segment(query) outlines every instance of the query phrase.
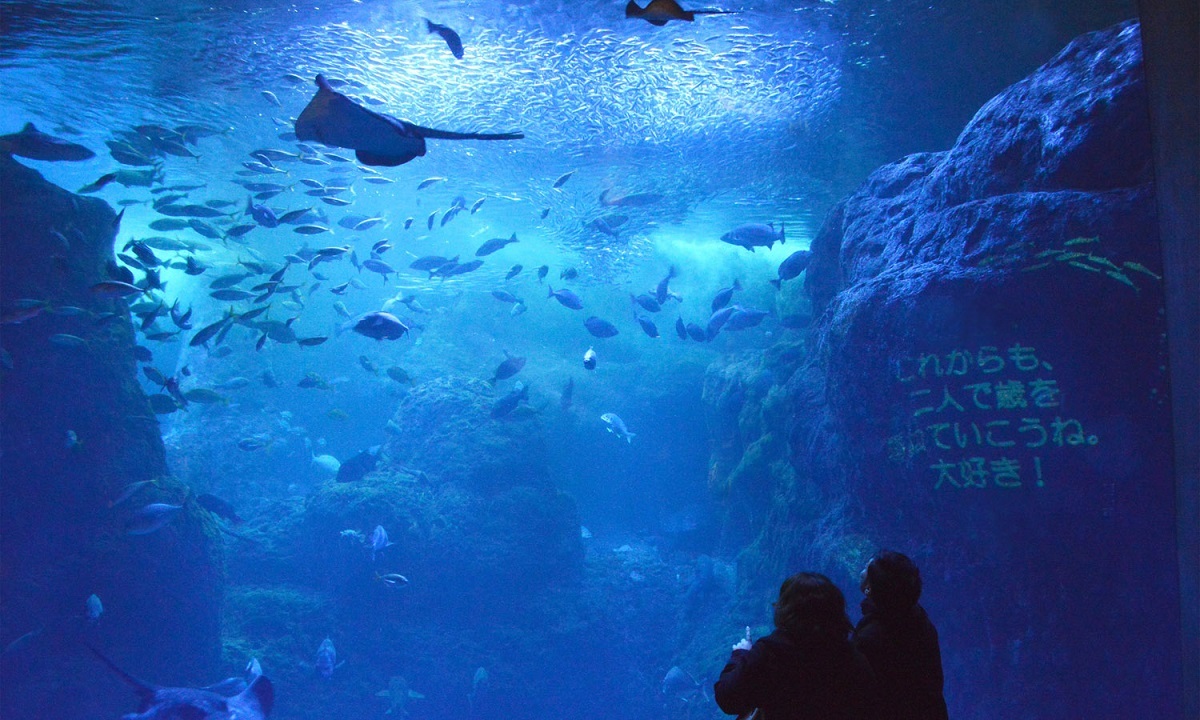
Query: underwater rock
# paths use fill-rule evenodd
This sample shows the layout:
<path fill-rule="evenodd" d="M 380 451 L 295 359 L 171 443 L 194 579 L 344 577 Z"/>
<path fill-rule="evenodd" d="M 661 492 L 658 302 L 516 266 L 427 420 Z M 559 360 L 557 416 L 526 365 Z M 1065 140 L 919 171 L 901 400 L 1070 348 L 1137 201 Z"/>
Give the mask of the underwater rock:
<path fill-rule="evenodd" d="M 814 556 L 807 546 L 855 548 L 854 531 L 870 537 L 869 545 L 913 552 L 927 579 L 925 602 L 941 631 L 947 676 L 990 678 L 957 691 L 962 717 L 1000 717 L 1028 712 L 1109 716 L 1171 714 L 1176 711 L 1177 609 L 1169 413 L 1167 407 L 1160 259 L 1138 25 L 1132 22 L 1079 37 L 1049 62 L 984 105 L 948 152 L 917 154 L 881 168 L 830 212 L 814 244 L 805 284 L 819 319 L 811 337 L 821 356 L 785 383 L 791 411 L 772 431 L 787 440 L 792 467 L 827 498 L 845 497 L 852 503 L 797 538 L 794 512 L 773 514 L 764 533 L 776 542 L 755 547 L 764 568 L 782 570 Z M 1067 693 L 1054 677 L 1087 678 Z M 850 586 L 854 575 L 836 567 L 828 571 Z M 1104 637 L 1104 652 L 1097 652 L 1089 637 Z M 984 623 L 990 642 L 981 648 L 977 641 Z M 1101 557 L 1103 572 L 1089 569 Z"/>
<path fill-rule="evenodd" d="M 400 431 L 390 435 L 384 447 L 380 469 L 405 467 L 424 471 L 434 483 L 455 482 L 473 490 L 494 491 L 518 485 L 542 485 L 548 482 L 547 455 L 545 433 L 536 410 L 523 404 L 501 418 L 492 418 L 493 403 L 504 392 L 495 390 L 483 381 L 461 377 L 436 378 L 418 385 L 402 399 L 392 422 Z"/>
<path fill-rule="evenodd" d="M 72 195 L 8 156 L 0 155 L 0 229 L 4 241 L 0 263 L 0 303 L 4 311 L 3 349 L 12 359 L 0 373 L 0 477 L 0 564 L 4 569 L 0 603 L 7 642 L 31 629 L 45 629 L 26 649 L 24 660 L 3 665 L 1 716 L 67 718 L 87 715 L 97 697 L 111 698 L 110 708 L 126 704 L 123 688 L 96 670 L 93 660 L 53 649 L 78 639 L 81 599 L 94 593 L 104 598 L 105 614 L 96 631 L 104 634 L 104 644 L 137 675 L 153 661 L 156 676 L 177 679 L 211 674 L 219 653 L 219 617 L 223 580 L 221 548 L 201 509 L 191 503 L 170 524 L 150 536 L 124 536 L 122 524 L 137 509 L 152 502 L 180 503 L 187 489 L 166 478 L 112 510 L 108 505 L 129 483 L 163 477 L 167 469 L 157 423 L 137 380 L 133 333 L 125 301 L 98 297 L 88 289 L 107 278 L 104 267 L 113 256 L 115 212 L 102 200 Z M 118 321 L 98 322 L 96 313 L 117 312 Z M 27 313 L 22 322 L 8 322 L 14 309 Z"/>

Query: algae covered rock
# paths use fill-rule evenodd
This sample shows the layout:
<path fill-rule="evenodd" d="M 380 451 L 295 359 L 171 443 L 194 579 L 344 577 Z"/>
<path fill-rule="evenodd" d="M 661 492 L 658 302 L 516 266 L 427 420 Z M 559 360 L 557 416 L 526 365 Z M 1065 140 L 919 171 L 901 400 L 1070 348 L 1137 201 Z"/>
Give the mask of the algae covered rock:
<path fill-rule="evenodd" d="M 987 677 L 953 715 L 981 718 L 1011 716 L 1036 706 L 1047 716 L 1078 714 L 1106 716 L 1169 714 L 1175 705 L 1172 672 L 1177 658 L 1173 496 L 1158 244 L 1138 25 L 1129 23 L 1080 37 L 1040 69 L 987 102 L 948 152 L 915 155 L 880 169 L 830 213 L 816 239 L 806 284 L 820 318 L 812 340 L 822 350 L 810 372 L 798 373 L 787 383 L 797 424 L 791 442 L 794 465 L 812 474 L 816 484 L 852 500 L 849 522 L 832 534 L 865 534 L 872 545 L 905 549 L 916 557 L 926 578 L 926 602 L 941 629 L 947 676 Z M 1068 693 L 1053 679 L 1066 676 L 1087 679 Z M 984 623 L 991 643 L 981 651 L 975 641 Z M 1104 637 L 1103 653 L 1078 639 Z M 1091 571 L 1085 558 L 1103 558 L 1103 572 Z"/>
<path fill-rule="evenodd" d="M 487 383 L 476 379 L 453 376 L 432 380 L 418 385 L 402 399 L 392 421 L 393 432 L 385 446 L 381 468 L 414 468 L 425 472 L 434 483 L 455 482 L 467 487 L 487 491 L 499 490 L 516 485 L 541 485 L 548 481 L 546 442 L 541 422 L 532 407 L 520 405 L 500 417 L 494 417 L 493 407 L 509 391 L 495 389 Z"/>
<path fill-rule="evenodd" d="M 117 216 L 102 200 L 78 196 L 47 182 L 39 173 L 0 153 L 0 301 L 5 317 L 0 392 L 0 477 L 0 562 L 5 572 L 0 587 L 0 616 L 4 617 L 5 644 L 28 631 L 38 631 L 17 656 L 6 657 L 0 715 L 10 717 L 69 718 L 84 716 L 84 699 L 107 693 L 115 703 L 126 701 L 125 690 L 100 673 L 91 661 L 75 653 L 53 651 L 79 641 L 85 599 L 95 593 L 106 610 L 93 638 L 136 675 L 153 666 L 155 680 L 178 683 L 208 677 L 219 656 L 220 607 L 224 581 L 222 550 L 215 529 L 180 484 L 164 479 L 114 509 L 108 506 L 128 484 L 165 477 L 167 470 L 157 421 L 137 380 L 133 330 L 125 302 L 96 296 L 89 288 L 107 278 L 104 265 L 112 259 Z M 145 536 L 126 536 L 124 524 L 135 510 L 155 501 L 185 506 L 167 527 Z"/>
<path fill-rule="evenodd" d="M 398 571 L 410 580 L 405 594 L 433 607 L 456 607 L 467 593 L 485 592 L 496 598 L 517 597 L 530 588 L 543 586 L 577 574 L 582 561 L 578 513 L 571 497 L 549 487 L 518 486 L 483 495 L 457 485 L 414 481 L 409 475 L 381 472 L 354 483 L 330 483 L 321 487 L 306 503 L 303 538 L 312 556 L 306 565 L 324 581 L 337 585 L 354 584 L 370 594 L 386 591 L 374 574 Z M 377 525 L 386 530 L 391 546 L 373 550 L 370 539 Z"/>

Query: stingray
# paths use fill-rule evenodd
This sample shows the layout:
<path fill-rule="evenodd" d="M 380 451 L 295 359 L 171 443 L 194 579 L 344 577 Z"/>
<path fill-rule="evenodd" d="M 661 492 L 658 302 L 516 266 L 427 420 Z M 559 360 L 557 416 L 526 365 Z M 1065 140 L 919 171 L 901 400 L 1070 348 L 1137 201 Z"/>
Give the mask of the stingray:
<path fill-rule="evenodd" d="M 0 136 L 0 152 L 37 160 L 54 161 L 81 161 L 95 157 L 95 153 L 85 147 L 39 131 L 32 123 L 27 123 L 20 132 Z"/>
<path fill-rule="evenodd" d="M 248 686 L 236 695 L 228 697 L 210 690 L 178 687 L 160 687 L 135 678 L 121 669 L 103 654 L 89 645 L 91 652 L 116 675 L 136 692 L 140 701 L 138 713 L 126 714 L 124 720 L 265 720 L 270 714 L 274 704 L 274 691 L 271 682 L 261 674 L 254 676 Z"/>
<path fill-rule="evenodd" d="M 674 0 L 653 0 L 644 8 L 639 7 L 634 0 L 630 0 L 625 10 L 626 19 L 643 19 L 653 25 L 661 27 L 671 20 L 694 21 L 695 15 L 737 14 L 737 11 L 713 10 L 685 10 Z"/>
<path fill-rule="evenodd" d="M 398 166 L 426 154 L 425 138 L 452 140 L 515 140 L 524 138 L 523 133 L 462 133 L 422 127 L 363 107 L 333 89 L 323 75 L 316 75 L 318 91 L 296 120 L 295 133 L 300 141 L 315 141 L 330 146 L 353 149 L 359 162 L 369 166 Z"/>

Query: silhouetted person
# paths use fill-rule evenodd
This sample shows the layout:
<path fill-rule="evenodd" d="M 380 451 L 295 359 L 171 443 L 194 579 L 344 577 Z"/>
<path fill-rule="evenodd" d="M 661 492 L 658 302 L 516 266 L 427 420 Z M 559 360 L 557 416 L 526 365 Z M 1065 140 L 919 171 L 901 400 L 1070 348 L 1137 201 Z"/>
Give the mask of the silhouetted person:
<path fill-rule="evenodd" d="M 846 614 L 844 595 L 826 576 L 813 573 L 797 573 L 783 582 L 774 611 L 775 631 L 751 644 L 747 627 L 746 638 L 733 647 L 733 654 L 714 687 L 715 700 L 724 712 L 738 716 L 758 708 L 758 720 L 857 720 L 869 718 L 874 696 L 872 673 L 868 664 L 848 640 L 852 626 Z"/>
<path fill-rule="evenodd" d="M 881 720 L 946 720 L 948 715 L 943 693 L 944 679 L 937 631 L 919 602 L 922 588 L 919 570 L 910 558 L 897 552 L 883 551 L 872 558 L 862 575 L 862 587 L 865 597 L 862 603 L 863 617 L 855 629 L 854 644 L 868 660 L 875 674 L 879 696 L 879 710 L 877 717 Z"/>

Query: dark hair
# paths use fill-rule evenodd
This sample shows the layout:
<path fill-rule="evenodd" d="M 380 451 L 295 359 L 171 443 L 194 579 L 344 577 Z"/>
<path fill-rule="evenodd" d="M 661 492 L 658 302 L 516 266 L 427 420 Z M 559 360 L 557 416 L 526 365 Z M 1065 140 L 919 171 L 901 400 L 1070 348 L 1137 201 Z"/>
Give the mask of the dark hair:
<path fill-rule="evenodd" d="M 852 627 L 845 611 L 845 599 L 839 588 L 826 576 L 816 573 L 800 572 L 786 579 L 781 586 L 778 599 L 775 604 L 774 619 L 776 627 L 797 639 L 817 635 L 844 639 Z"/>
<path fill-rule="evenodd" d="M 897 552 L 884 550 L 878 553 L 872 558 L 867 567 L 867 577 L 872 601 L 881 612 L 904 612 L 916 605 L 921 595 L 922 583 L 919 571 L 914 562 L 907 556 Z"/>

